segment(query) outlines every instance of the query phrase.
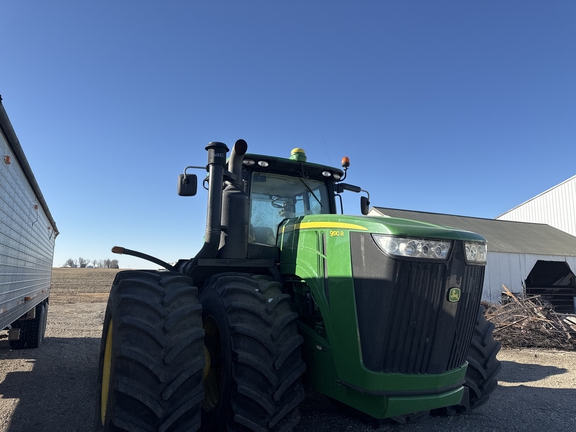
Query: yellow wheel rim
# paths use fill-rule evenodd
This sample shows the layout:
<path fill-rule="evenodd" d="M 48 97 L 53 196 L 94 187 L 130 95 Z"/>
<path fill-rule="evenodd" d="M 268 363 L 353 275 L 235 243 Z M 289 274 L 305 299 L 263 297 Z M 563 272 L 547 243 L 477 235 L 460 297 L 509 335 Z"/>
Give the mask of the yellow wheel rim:
<path fill-rule="evenodd" d="M 219 330 L 214 317 L 210 316 L 205 319 L 203 326 L 205 331 L 204 349 L 206 360 L 206 365 L 204 371 L 204 384 L 205 396 L 202 405 L 204 410 L 208 412 L 213 411 L 216 407 L 220 398 L 222 385 L 222 350 Z"/>
<path fill-rule="evenodd" d="M 211 361 L 210 354 L 205 345 L 204 347 L 205 365 L 203 371 L 203 379 L 205 382 L 209 375 L 211 366 Z"/>
<path fill-rule="evenodd" d="M 112 357 L 112 333 L 113 325 L 112 320 L 110 320 L 106 336 L 103 364 L 102 375 L 101 405 L 101 422 L 103 426 L 105 423 L 108 399 L 110 383 L 111 369 Z"/>

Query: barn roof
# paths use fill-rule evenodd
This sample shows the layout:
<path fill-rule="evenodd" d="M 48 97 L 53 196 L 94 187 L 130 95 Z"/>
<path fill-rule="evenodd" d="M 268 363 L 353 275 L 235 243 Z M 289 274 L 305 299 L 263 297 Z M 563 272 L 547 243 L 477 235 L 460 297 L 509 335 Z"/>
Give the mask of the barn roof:
<path fill-rule="evenodd" d="M 395 209 L 380 207 L 372 207 L 370 214 L 409 219 L 476 232 L 488 240 L 488 251 L 495 252 L 563 256 L 576 256 L 576 237 L 546 224 L 521 222 L 481 218 Z"/>

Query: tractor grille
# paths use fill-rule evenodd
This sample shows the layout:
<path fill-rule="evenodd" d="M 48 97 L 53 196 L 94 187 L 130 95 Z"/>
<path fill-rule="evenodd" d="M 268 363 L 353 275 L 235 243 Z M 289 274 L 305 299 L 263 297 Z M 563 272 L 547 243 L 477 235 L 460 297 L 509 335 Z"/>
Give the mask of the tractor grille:
<path fill-rule="evenodd" d="M 351 249 L 356 303 L 360 340 L 364 365 L 369 369 L 378 372 L 415 374 L 422 373 L 441 373 L 461 366 L 466 360 L 472 336 L 483 284 L 484 266 L 466 266 L 461 242 L 455 242 L 449 262 L 435 262 L 389 258 L 377 248 L 369 234 L 354 232 L 351 236 Z M 461 300 L 455 303 L 448 302 L 448 290 L 457 286 L 461 291 Z"/>

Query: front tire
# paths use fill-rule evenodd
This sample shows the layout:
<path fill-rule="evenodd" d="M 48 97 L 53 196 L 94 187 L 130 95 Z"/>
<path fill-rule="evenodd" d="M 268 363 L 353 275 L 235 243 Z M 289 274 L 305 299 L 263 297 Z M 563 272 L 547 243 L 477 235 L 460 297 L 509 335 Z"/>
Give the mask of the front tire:
<path fill-rule="evenodd" d="M 305 365 L 301 357 L 300 348 L 303 340 L 297 331 L 297 315 L 290 310 L 290 296 L 282 293 L 280 284 L 265 277 L 241 274 L 226 274 L 213 277 L 207 282 L 200 295 L 200 299 L 203 309 L 203 320 L 206 333 L 205 342 L 208 357 L 202 415 L 202 431 L 291 431 L 301 418 L 297 407 L 304 397 L 300 376 L 305 372 Z"/>
<path fill-rule="evenodd" d="M 96 431 L 172 432 L 195 431 L 200 428 L 200 407 L 203 397 L 202 373 L 204 368 L 203 335 L 200 306 L 197 299 L 197 291 L 190 278 L 176 272 L 124 271 L 118 273 L 112 287 L 105 315 L 99 361 L 99 389 L 96 407 Z"/>
<path fill-rule="evenodd" d="M 491 394 L 497 387 L 497 376 L 501 369 L 501 364 L 497 357 L 497 355 L 500 350 L 500 343 L 493 338 L 493 334 L 494 325 L 486 320 L 484 313 L 484 307 L 480 306 L 477 316 L 473 338 L 467 360 L 468 365 L 464 387 L 464 395 L 461 404 L 433 411 L 434 414 L 454 415 L 457 414 L 467 413 L 479 407 L 488 401 Z"/>

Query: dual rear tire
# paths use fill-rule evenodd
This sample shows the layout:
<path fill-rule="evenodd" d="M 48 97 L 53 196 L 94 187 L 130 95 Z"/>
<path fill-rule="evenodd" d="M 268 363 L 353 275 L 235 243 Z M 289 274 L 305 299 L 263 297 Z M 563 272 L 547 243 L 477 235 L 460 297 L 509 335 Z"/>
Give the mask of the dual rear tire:
<path fill-rule="evenodd" d="M 126 271 L 118 273 L 113 285 L 105 315 L 99 365 L 99 390 L 95 417 L 96 431 L 163 431 L 170 432 L 193 431 L 291 431 L 299 420 L 298 405 L 305 396 L 299 379 L 305 368 L 300 352 L 301 339 L 296 330 L 297 315 L 290 310 L 288 295 L 282 293 L 279 284 L 265 277 L 240 274 L 223 274 L 208 280 L 199 296 L 190 278 L 175 272 Z"/>
<path fill-rule="evenodd" d="M 210 278 L 199 296 L 203 309 L 203 322 L 206 333 L 205 344 L 208 352 L 209 366 L 205 381 L 205 395 L 202 412 L 202 431 L 291 431 L 301 418 L 297 407 L 304 398 L 304 391 L 301 384 L 301 376 L 306 369 L 299 350 L 304 340 L 297 332 L 298 315 L 290 310 L 290 296 L 282 293 L 280 284 L 262 276 L 251 276 L 240 274 L 225 274 Z"/>

